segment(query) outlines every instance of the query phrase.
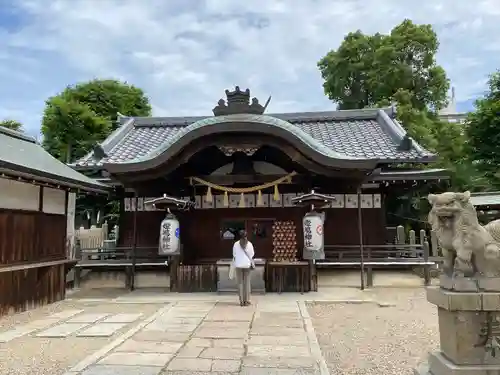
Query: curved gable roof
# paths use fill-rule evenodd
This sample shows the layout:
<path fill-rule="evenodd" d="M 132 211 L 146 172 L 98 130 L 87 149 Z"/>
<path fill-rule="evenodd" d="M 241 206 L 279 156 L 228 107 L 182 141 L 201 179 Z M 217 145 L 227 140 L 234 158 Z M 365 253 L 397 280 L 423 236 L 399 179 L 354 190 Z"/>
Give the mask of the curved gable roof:
<path fill-rule="evenodd" d="M 322 112 L 288 113 L 269 115 L 253 115 L 249 114 L 208 117 L 162 117 L 121 118 L 123 125 L 114 132 L 101 146 L 105 156 L 100 160 L 91 153 L 73 165 L 77 168 L 91 168 L 114 164 L 133 164 L 143 162 L 159 155 L 189 133 L 207 126 L 223 126 L 226 131 L 231 131 L 229 124 L 237 122 L 249 124 L 261 123 L 265 127 L 259 127 L 263 133 L 266 125 L 269 129 L 279 129 L 288 133 L 326 162 L 330 159 L 340 161 L 344 164 L 358 164 L 363 161 L 371 164 L 401 162 L 431 162 L 435 156 L 407 137 L 405 130 L 393 119 L 394 111 L 389 108 Z M 255 130 L 256 126 L 248 126 L 246 130 Z M 405 138 L 408 142 L 404 145 Z"/>

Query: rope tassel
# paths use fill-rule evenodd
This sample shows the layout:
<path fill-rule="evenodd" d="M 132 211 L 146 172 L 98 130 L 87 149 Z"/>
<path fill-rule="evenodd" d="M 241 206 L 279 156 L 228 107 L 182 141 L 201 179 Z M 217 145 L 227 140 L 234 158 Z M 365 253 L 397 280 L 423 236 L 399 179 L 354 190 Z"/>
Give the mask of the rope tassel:
<path fill-rule="evenodd" d="M 205 201 L 211 203 L 213 200 L 212 192 L 211 191 L 211 187 L 208 187 L 206 197 L 205 196 Z"/>
<path fill-rule="evenodd" d="M 227 191 L 224 192 L 223 203 L 224 207 L 228 207 L 229 205 L 229 199 Z"/>
<path fill-rule="evenodd" d="M 245 206 L 245 200 L 243 192 L 242 194 L 241 192 L 239 206 L 240 208 L 244 208 Z"/>
<path fill-rule="evenodd" d="M 278 189 L 278 185 L 276 184 L 274 187 L 274 194 L 273 198 L 276 202 L 280 201 L 280 194 Z"/>
<path fill-rule="evenodd" d="M 263 206 L 264 205 L 263 198 L 261 190 L 259 190 L 258 193 L 257 200 L 257 204 L 255 205 L 259 206 Z"/>

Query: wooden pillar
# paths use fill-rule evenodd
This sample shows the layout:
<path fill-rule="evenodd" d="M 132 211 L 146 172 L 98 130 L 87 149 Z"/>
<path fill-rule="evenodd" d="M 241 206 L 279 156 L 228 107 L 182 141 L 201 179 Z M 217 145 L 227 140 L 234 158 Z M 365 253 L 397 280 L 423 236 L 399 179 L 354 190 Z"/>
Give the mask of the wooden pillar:
<path fill-rule="evenodd" d="M 361 198 L 361 184 L 357 189 L 357 200 L 358 204 L 357 208 L 358 230 L 359 239 L 360 257 L 360 275 L 361 279 L 360 282 L 360 286 L 361 290 L 365 290 L 365 279 L 364 256 L 364 252 L 363 229 L 362 217 Z"/>
<path fill-rule="evenodd" d="M 82 270 L 77 264 L 74 268 L 74 288 L 78 289 L 80 287 L 81 281 L 81 276 Z M 75 240 L 75 257 L 77 261 L 81 261 L 82 260 L 82 256 L 80 240 L 81 239 L 77 238 Z"/>
<path fill-rule="evenodd" d="M 178 281 L 178 271 L 180 264 L 180 256 L 175 255 L 170 258 L 169 263 L 170 285 L 170 291 L 173 292 L 178 292 L 179 288 Z"/>
<path fill-rule="evenodd" d="M 134 202 L 133 225 L 133 235 L 132 258 L 132 265 L 130 275 L 130 290 L 134 290 L 135 288 L 135 277 L 136 259 L 137 237 L 137 223 L 138 201 L 138 196 L 136 191 L 134 198 L 135 202 Z"/>
<path fill-rule="evenodd" d="M 124 228 L 123 223 L 125 212 L 125 200 L 126 196 L 125 191 L 123 188 L 119 188 L 117 192 L 117 196 L 119 197 L 119 214 L 117 222 L 115 224 L 118 228 L 117 235 L 115 239 L 116 246 L 118 247 L 123 245 L 124 241 L 122 241 L 122 236 L 120 236 L 120 232 L 119 227 Z"/>
<path fill-rule="evenodd" d="M 44 188 L 45 187 L 41 186 L 39 188 L 39 206 L 38 211 L 42 212 L 43 211 L 44 197 Z"/>
<path fill-rule="evenodd" d="M 429 286 L 431 282 L 430 266 L 429 261 L 430 250 L 429 247 L 429 243 L 426 239 L 423 244 L 424 260 L 424 266 L 423 270 L 424 274 L 424 284 L 425 286 Z"/>

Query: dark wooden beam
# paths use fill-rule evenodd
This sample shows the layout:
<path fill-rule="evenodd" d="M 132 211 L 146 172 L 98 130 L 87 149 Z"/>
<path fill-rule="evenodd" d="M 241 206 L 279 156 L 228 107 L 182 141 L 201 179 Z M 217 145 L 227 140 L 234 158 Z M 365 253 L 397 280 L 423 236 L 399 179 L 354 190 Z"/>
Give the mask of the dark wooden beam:
<path fill-rule="evenodd" d="M 38 211 L 42 212 L 43 211 L 44 197 L 44 188 L 43 186 L 39 186 L 39 206 Z"/>

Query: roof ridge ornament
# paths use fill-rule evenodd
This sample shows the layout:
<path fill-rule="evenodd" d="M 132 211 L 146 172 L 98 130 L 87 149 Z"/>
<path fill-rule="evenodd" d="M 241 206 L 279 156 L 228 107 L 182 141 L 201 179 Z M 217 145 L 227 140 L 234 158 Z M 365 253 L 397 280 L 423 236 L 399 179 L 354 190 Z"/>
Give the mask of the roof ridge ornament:
<path fill-rule="evenodd" d="M 247 88 L 246 90 L 242 91 L 239 86 L 236 86 L 234 91 L 225 90 L 227 101 L 227 105 L 225 99 L 220 99 L 217 106 L 213 108 L 214 116 L 219 116 L 235 114 L 243 114 L 243 113 L 260 115 L 264 113 L 268 103 L 264 106 L 261 105 L 256 97 L 253 97 L 250 104 L 250 90 Z"/>
<path fill-rule="evenodd" d="M 405 134 L 404 138 L 403 138 L 398 146 L 398 151 L 409 151 L 412 149 L 413 145 L 413 139 L 407 134 Z"/>

